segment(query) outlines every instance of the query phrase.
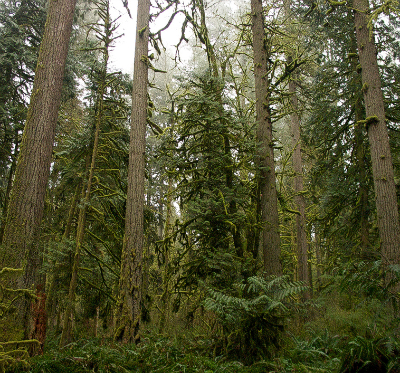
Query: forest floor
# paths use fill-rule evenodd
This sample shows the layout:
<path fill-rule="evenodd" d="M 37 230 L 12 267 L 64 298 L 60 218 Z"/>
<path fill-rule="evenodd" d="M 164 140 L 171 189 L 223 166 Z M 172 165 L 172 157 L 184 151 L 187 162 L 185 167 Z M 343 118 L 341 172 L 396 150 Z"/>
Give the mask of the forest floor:
<path fill-rule="evenodd" d="M 299 356 L 292 359 L 297 352 L 293 347 L 268 360 L 260 360 L 247 366 L 237 359 L 236 361 L 231 353 L 229 359 L 224 355 L 213 357 L 213 348 L 211 340 L 175 339 L 160 337 L 156 339 L 146 338 L 137 346 L 131 345 L 123 346 L 95 339 L 80 340 L 67 346 L 61 350 L 57 348 L 49 348 L 44 355 L 35 357 L 29 361 L 29 367 L 15 367 L 9 372 L 58 373 L 97 372 L 102 373 L 125 373 L 129 372 L 146 373 L 220 373 L 224 372 L 235 373 L 296 372 L 335 372 L 339 367 L 340 359 L 331 358 L 321 351 L 316 350 L 301 358 L 310 360 L 299 362 Z"/>
<path fill-rule="evenodd" d="M 278 348 L 262 350 L 259 344 L 249 343 L 232 343 L 235 339 L 232 334 L 221 337 L 196 333 L 190 328 L 179 329 L 175 324 L 175 334 L 171 332 L 169 336 L 161 335 L 150 329 L 144 330 L 139 345 L 122 345 L 106 338 L 82 338 L 60 349 L 59 344 L 59 337 L 48 336 L 43 355 L 16 362 L 8 367 L 4 372 L 57 373 L 125 373 L 129 372 L 146 373 L 270 373 L 311 373 L 315 372 L 336 373 L 400 373 L 400 318 L 389 314 L 390 308 L 375 300 L 361 299 L 329 293 L 327 297 L 314 303 L 314 307 L 308 308 L 308 313 L 288 318 L 279 339 Z M 0 372 L 3 373 L 1 362 L 2 351 L 0 351 Z M 87 335 L 82 329 L 81 337 Z"/>

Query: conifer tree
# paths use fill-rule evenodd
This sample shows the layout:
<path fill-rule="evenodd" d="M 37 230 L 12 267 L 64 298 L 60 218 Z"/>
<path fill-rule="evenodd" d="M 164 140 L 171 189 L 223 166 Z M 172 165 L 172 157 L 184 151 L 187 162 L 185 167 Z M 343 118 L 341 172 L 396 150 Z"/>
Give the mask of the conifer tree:
<path fill-rule="evenodd" d="M 365 124 L 369 138 L 377 215 L 377 220 L 381 245 L 381 253 L 383 260 L 386 264 L 399 264 L 400 227 L 396 191 L 395 187 L 393 165 L 386 123 L 385 109 L 380 76 L 377 60 L 377 54 L 372 29 L 368 26 L 369 0 L 353 0 L 354 18 L 359 60 L 362 73 L 362 90 L 364 98 L 366 119 L 359 122 Z"/>
<path fill-rule="evenodd" d="M 139 342 L 140 338 L 140 326 L 142 302 L 142 262 L 144 242 L 144 207 L 145 151 L 145 141 L 147 117 L 147 110 L 148 62 L 150 7 L 150 0 L 138 0 L 138 7 L 133 86 L 129 160 L 127 201 L 125 223 L 125 232 L 121 262 L 120 278 L 118 292 L 118 301 L 116 311 L 116 327 L 114 335 L 115 340 L 125 343 Z"/>
<path fill-rule="evenodd" d="M 83 184 L 81 205 L 79 212 L 74 257 L 70 283 L 69 287 L 67 308 L 64 316 L 63 329 L 60 342 L 60 346 L 64 346 L 72 340 L 72 323 L 76 289 L 78 280 L 78 268 L 80 264 L 80 259 L 84 238 L 86 226 L 86 217 L 91 197 L 92 187 L 99 148 L 99 141 L 101 129 L 104 119 L 104 104 L 109 79 L 107 72 L 109 56 L 109 49 L 113 39 L 112 34 L 115 29 L 113 22 L 110 18 L 108 1 L 97 3 L 98 11 L 103 29 L 97 31 L 96 37 L 100 40 L 101 44 L 98 48 L 101 52 L 102 61 L 96 75 L 97 92 L 95 94 L 95 110 L 93 132 L 93 140 L 90 145 L 91 151 L 87 156 L 86 172 L 87 178 Z"/>
<path fill-rule="evenodd" d="M 263 227 L 262 240 L 262 248 L 264 263 L 264 269 L 267 275 L 278 275 L 282 274 L 282 269 L 280 261 L 280 241 L 278 207 L 275 170 L 273 137 L 272 134 L 272 125 L 270 109 L 270 84 L 268 76 L 268 62 L 270 55 L 268 37 L 265 33 L 264 28 L 264 16 L 262 0 L 251 0 L 254 66 L 256 101 L 257 137 L 257 160 L 259 171 L 259 185 L 261 197 L 261 211 Z"/>
<path fill-rule="evenodd" d="M 40 256 L 38 244 L 44 204 L 45 191 L 49 175 L 56 126 L 65 66 L 75 6 L 75 0 L 67 0 L 55 1 L 51 0 L 49 4 L 46 25 L 40 49 L 35 75 L 34 83 L 18 160 L 13 187 L 7 212 L 7 217 L 3 240 L 3 244 L 0 254 L 0 267 L 25 268 L 22 281 L 23 286 L 28 288 L 37 282 L 38 269 L 40 268 Z M 29 334 L 28 319 L 30 306 L 28 300 L 24 307 L 23 316 L 26 338 Z"/>

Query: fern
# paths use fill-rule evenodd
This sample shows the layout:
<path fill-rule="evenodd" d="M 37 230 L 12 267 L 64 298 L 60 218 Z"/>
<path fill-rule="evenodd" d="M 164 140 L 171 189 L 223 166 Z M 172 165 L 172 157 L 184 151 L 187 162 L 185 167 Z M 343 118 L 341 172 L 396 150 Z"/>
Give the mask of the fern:
<path fill-rule="evenodd" d="M 231 295 L 214 289 L 208 289 L 208 295 L 203 304 L 206 309 L 216 314 L 224 332 L 216 343 L 220 343 L 221 352 L 238 356 L 246 363 L 251 363 L 262 358 L 270 357 L 273 352 L 280 348 L 285 321 L 291 312 L 291 304 L 294 298 L 307 288 L 299 282 L 290 282 L 286 276 L 266 279 L 262 277 L 254 276 L 242 282 L 234 284 Z"/>

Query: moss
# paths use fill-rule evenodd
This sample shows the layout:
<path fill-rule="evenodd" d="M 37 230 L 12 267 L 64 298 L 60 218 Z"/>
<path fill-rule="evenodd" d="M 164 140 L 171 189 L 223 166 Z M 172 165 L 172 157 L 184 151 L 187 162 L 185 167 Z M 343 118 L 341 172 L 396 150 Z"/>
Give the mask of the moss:
<path fill-rule="evenodd" d="M 373 124 L 377 124 L 379 122 L 379 118 L 375 115 L 367 117 L 365 120 L 363 120 L 357 121 L 357 124 L 362 125 L 364 125 L 367 130 L 369 126 Z"/>
<path fill-rule="evenodd" d="M 147 28 L 147 26 L 145 26 L 145 27 L 141 29 L 138 31 L 139 37 L 142 37 Z"/>
<path fill-rule="evenodd" d="M 349 59 L 354 58 L 358 58 L 358 54 L 356 53 L 348 53 L 347 58 Z"/>

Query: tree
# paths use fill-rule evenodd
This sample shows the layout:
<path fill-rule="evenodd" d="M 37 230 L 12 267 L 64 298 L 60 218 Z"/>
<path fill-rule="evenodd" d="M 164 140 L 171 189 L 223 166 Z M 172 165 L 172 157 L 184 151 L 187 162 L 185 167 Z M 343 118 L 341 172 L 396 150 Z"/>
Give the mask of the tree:
<path fill-rule="evenodd" d="M 102 60 L 95 74 L 96 78 L 94 83 L 97 87 L 97 91 L 95 94 L 95 107 L 93 133 L 93 138 L 89 146 L 91 153 L 87 155 L 87 169 L 85 173 L 87 176 L 82 189 L 82 205 L 79 210 L 76 240 L 71 279 L 69 288 L 67 308 L 65 312 L 60 345 L 63 346 L 70 342 L 72 337 L 72 322 L 75 297 L 78 279 L 78 268 L 80 264 L 80 259 L 85 233 L 87 212 L 90 202 L 95 169 L 98 155 L 100 132 L 104 121 L 105 111 L 105 105 L 107 89 L 110 82 L 110 77 L 107 73 L 110 46 L 113 40 L 112 34 L 115 29 L 114 23 L 110 18 L 108 0 L 97 4 L 98 11 L 101 21 L 91 26 L 97 30 L 96 37 L 100 40 L 101 45 L 97 47 L 101 52 Z M 100 22 L 103 26 L 103 30 L 97 29 Z"/>
<path fill-rule="evenodd" d="M 2 2 L 0 6 L 0 97 L 0 186 L 5 192 L 0 199 L 2 209 L 0 235 L 0 243 L 2 242 L 7 212 L 8 203 L 15 171 L 21 137 L 26 117 L 26 111 L 28 104 L 28 95 L 33 81 L 35 68 L 46 17 L 43 1 L 25 1 L 19 2 L 11 0 Z"/>
<path fill-rule="evenodd" d="M 140 338 L 139 330 L 142 304 L 142 260 L 144 240 L 144 206 L 145 154 L 145 142 L 148 100 L 147 88 L 148 82 L 148 53 L 150 9 L 150 0 L 138 0 L 138 7 L 133 86 L 129 160 L 127 200 L 125 222 L 125 232 L 121 262 L 120 278 L 118 292 L 118 302 L 116 312 L 116 327 L 114 336 L 115 340 L 125 343 L 138 342 Z"/>
<path fill-rule="evenodd" d="M 264 263 L 264 270 L 269 275 L 280 275 L 282 271 L 280 260 L 280 241 L 278 208 L 275 171 L 274 154 L 274 148 L 272 132 L 272 125 L 269 100 L 270 96 L 270 82 L 268 78 L 268 60 L 270 56 L 268 37 L 265 33 L 264 28 L 264 17 L 262 4 L 262 0 L 251 0 L 252 25 L 253 41 L 255 85 L 256 99 L 256 118 L 258 123 L 257 130 L 257 159 L 259 176 L 259 186 L 261 197 L 261 211 L 263 227 L 262 242 L 262 248 Z"/>
<path fill-rule="evenodd" d="M 293 153 L 292 157 L 294 176 L 294 181 L 295 207 L 297 208 L 296 221 L 296 240 L 297 252 L 298 274 L 298 279 L 306 284 L 309 282 L 308 269 L 308 246 L 306 232 L 306 218 L 305 213 L 306 203 L 304 193 L 302 151 L 301 127 L 297 91 L 297 83 L 295 73 L 289 78 L 288 89 L 290 97 L 290 116 L 292 137 Z M 285 15 L 290 23 L 293 17 L 290 8 L 291 3 L 290 0 L 284 1 Z M 293 53 L 290 51 L 286 53 L 287 64 L 289 66 L 294 63 L 293 58 Z M 289 34 L 295 33 L 294 27 L 288 27 Z M 308 297 L 310 293 L 306 292 L 303 296 Z"/>
<path fill-rule="evenodd" d="M 364 98 L 366 119 L 360 122 L 364 124 L 367 129 L 370 146 L 371 157 L 377 214 L 377 220 L 381 245 L 381 254 L 386 264 L 399 264 L 400 227 L 392 159 L 386 123 L 385 109 L 380 76 L 377 60 L 377 54 L 372 31 L 368 25 L 369 0 L 353 0 L 354 18 L 359 60 L 362 73 L 362 89 Z"/>
<path fill-rule="evenodd" d="M 64 72 L 75 6 L 75 0 L 64 0 L 58 1 L 50 0 L 45 30 L 40 49 L 30 104 L 28 110 L 27 117 L 10 200 L 8 209 L 2 249 L 0 255 L 0 267 L 25 268 L 22 281 L 24 287 L 29 287 L 37 282 L 37 271 L 40 266 L 39 241 L 40 226 L 43 215 L 43 211 L 45 192 L 50 170 L 51 159 L 59 106 L 60 104 Z M 27 334 L 29 305 L 25 305 L 24 314 L 25 333 Z"/>

